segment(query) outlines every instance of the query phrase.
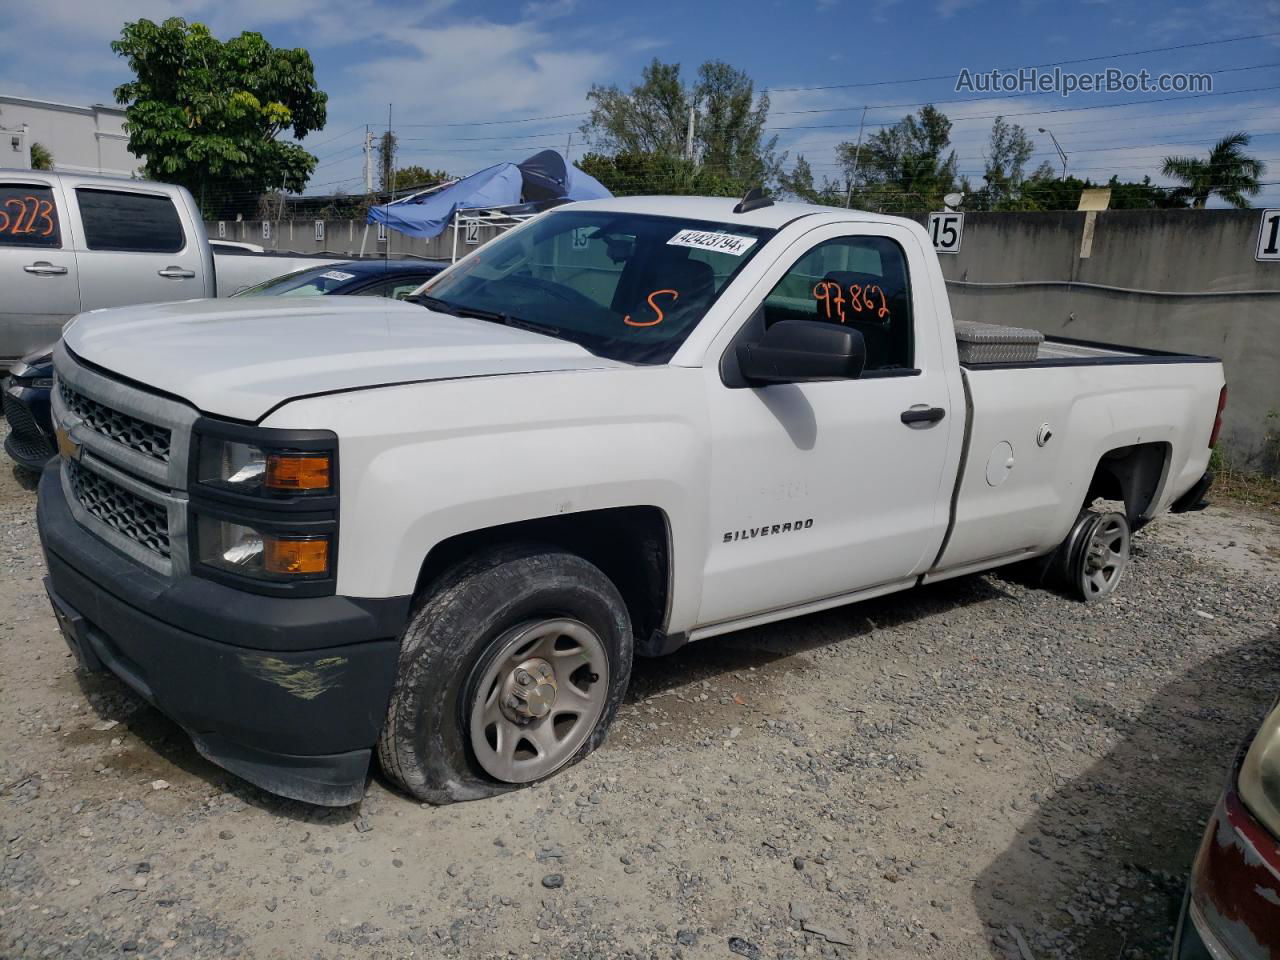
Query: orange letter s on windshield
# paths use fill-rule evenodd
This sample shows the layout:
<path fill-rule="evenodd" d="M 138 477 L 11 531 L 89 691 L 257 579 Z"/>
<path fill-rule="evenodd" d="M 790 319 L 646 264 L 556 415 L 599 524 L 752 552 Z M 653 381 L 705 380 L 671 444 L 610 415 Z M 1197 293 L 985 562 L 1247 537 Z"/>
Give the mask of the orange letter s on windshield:
<path fill-rule="evenodd" d="M 679 292 L 673 289 L 660 289 L 650 293 L 646 299 L 649 305 L 655 312 L 656 318 L 650 321 L 633 320 L 629 314 L 624 316 L 623 321 L 627 325 L 635 327 L 651 327 L 660 324 L 664 318 L 663 310 L 654 302 L 654 298 L 659 295 L 666 294 L 670 295 L 674 303 L 679 298 Z"/>

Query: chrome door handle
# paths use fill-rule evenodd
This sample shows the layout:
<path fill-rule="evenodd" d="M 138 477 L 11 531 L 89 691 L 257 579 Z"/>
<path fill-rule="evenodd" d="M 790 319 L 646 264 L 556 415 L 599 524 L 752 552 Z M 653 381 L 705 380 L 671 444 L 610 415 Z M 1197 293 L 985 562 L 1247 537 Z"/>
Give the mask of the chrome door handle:
<path fill-rule="evenodd" d="M 194 271 L 174 266 L 170 266 L 156 272 L 159 276 L 172 279 L 185 279 L 192 278 L 196 275 Z"/>
<path fill-rule="evenodd" d="M 34 263 L 23 267 L 24 271 L 31 274 L 43 276 L 62 275 L 67 274 L 68 270 L 65 266 L 54 265 L 46 261 L 38 261 Z"/>
<path fill-rule="evenodd" d="M 901 413 L 901 421 L 905 424 L 928 422 L 937 422 L 943 419 L 946 414 L 945 409 L 940 407 L 929 407 L 931 408 L 909 409 Z"/>

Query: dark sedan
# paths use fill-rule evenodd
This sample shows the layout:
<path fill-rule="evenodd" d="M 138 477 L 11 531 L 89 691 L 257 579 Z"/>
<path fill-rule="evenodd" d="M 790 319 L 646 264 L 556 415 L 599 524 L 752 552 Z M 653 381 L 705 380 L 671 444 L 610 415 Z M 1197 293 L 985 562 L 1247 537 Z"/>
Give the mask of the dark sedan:
<path fill-rule="evenodd" d="M 415 259 L 368 259 L 321 265 L 278 277 L 237 293 L 236 297 L 263 296 L 380 296 L 401 300 L 450 264 L 446 261 Z M 25 357 L 12 367 L 3 386 L 3 413 L 11 428 L 3 447 L 12 460 L 30 470 L 39 471 L 56 450 L 50 411 L 50 396 L 54 379 L 50 346 Z"/>

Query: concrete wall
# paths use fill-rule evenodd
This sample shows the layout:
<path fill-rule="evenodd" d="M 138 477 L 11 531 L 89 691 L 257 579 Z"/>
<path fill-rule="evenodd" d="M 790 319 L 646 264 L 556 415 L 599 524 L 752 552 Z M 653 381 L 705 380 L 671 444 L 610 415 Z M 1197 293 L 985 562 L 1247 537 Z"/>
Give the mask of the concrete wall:
<path fill-rule="evenodd" d="M 960 254 L 941 256 L 955 318 L 1035 328 L 1047 334 L 1221 357 L 1230 389 L 1223 433 L 1223 451 L 1235 464 L 1278 472 L 1280 455 L 1280 262 L 1259 262 L 1254 259 L 1261 216 L 1258 210 L 1168 210 L 1097 212 L 1089 256 L 1081 258 L 1086 212 L 967 214 Z M 1144 291 L 1132 293 L 1063 285 L 1038 285 L 1034 281 L 1069 281 Z M 1012 283 L 1018 286 L 996 288 L 977 286 L 986 283 Z M 1211 296 L 1175 296 L 1209 292 Z"/>
<path fill-rule="evenodd" d="M 26 124 L 26 142 L 22 159 L 10 151 L 8 138 L 0 146 L 0 167 L 29 166 L 30 142 L 39 142 L 51 151 L 56 169 L 74 172 L 131 176 L 144 162 L 127 151 L 128 138 L 123 129 L 125 114 L 122 109 L 101 105 L 87 107 L 16 97 L 0 96 L 0 126 L 7 130 L 20 129 Z"/>
<path fill-rule="evenodd" d="M 270 221 L 270 238 L 263 238 L 263 221 L 248 221 L 212 221 L 204 223 L 209 238 L 255 243 L 269 250 L 300 253 L 331 253 L 347 256 L 358 256 L 363 248 L 365 255 L 413 256 L 451 260 L 453 249 L 453 232 L 451 228 L 438 237 L 428 239 L 412 237 L 388 230 L 388 241 L 378 242 L 376 225 L 369 225 L 366 236 L 365 223 L 355 220 L 326 220 L 324 241 L 315 240 L 315 220 L 292 220 Z M 492 227 L 479 227 L 479 239 L 482 244 L 500 231 Z M 464 243 L 464 235 L 458 237 L 457 250 L 459 259 L 476 247 Z"/>

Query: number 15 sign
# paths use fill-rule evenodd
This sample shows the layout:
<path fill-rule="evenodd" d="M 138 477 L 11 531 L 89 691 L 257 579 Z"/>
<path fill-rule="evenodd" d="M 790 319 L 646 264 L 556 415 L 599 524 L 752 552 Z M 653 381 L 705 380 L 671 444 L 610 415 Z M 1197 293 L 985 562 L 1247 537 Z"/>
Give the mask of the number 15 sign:
<path fill-rule="evenodd" d="M 1255 257 L 1257 261 L 1280 261 L 1280 209 L 1267 209 L 1262 212 L 1258 241 Z"/>
<path fill-rule="evenodd" d="M 928 232 L 937 253 L 944 253 L 956 254 L 960 251 L 963 229 L 963 213 L 951 211 L 930 213 L 928 219 Z"/>

